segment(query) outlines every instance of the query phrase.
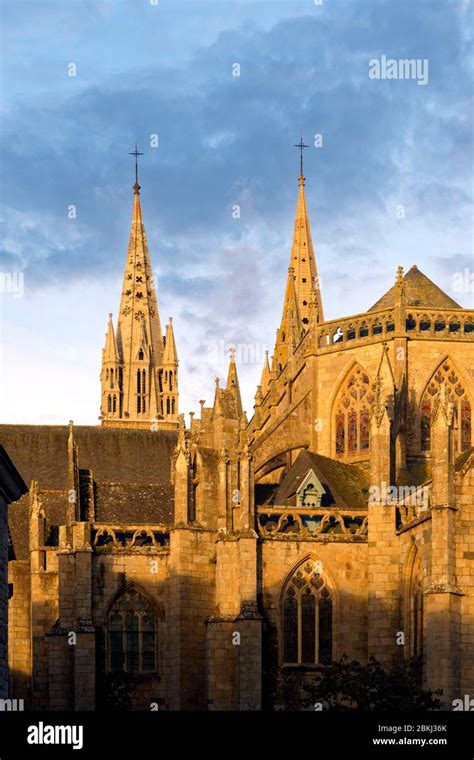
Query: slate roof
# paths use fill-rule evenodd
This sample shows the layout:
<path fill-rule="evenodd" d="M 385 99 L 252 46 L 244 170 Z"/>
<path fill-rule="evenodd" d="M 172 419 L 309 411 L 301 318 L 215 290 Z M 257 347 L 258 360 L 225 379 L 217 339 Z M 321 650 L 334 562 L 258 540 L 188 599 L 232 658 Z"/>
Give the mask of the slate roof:
<path fill-rule="evenodd" d="M 78 449 L 79 469 L 92 471 L 94 482 L 96 521 L 114 524 L 169 524 L 174 518 L 174 494 L 171 482 L 171 462 L 178 435 L 173 431 L 156 431 L 78 426 L 73 429 Z M 0 445 L 4 446 L 17 470 L 28 485 L 35 479 L 39 485 L 39 497 L 47 518 L 47 531 L 66 522 L 67 486 L 67 443 L 69 431 L 66 426 L 0 425 Z M 16 559 L 28 559 L 29 507 L 29 494 L 11 505 L 9 512 L 9 527 L 12 552 Z"/>
<path fill-rule="evenodd" d="M 301 452 L 293 465 L 283 479 L 277 491 L 273 502 L 274 506 L 287 506 L 296 504 L 296 491 L 310 469 L 312 469 L 322 484 L 326 492 L 322 497 L 321 506 L 333 507 L 347 510 L 367 508 L 369 481 L 368 474 L 361 468 L 355 465 L 346 464 L 330 458 L 306 450 Z"/>
<path fill-rule="evenodd" d="M 172 452 L 177 442 L 177 432 L 164 430 L 154 432 L 143 430 L 120 428 L 104 428 L 97 426 L 74 426 L 74 436 L 79 450 L 79 468 L 92 470 L 95 482 L 108 482 L 162 484 L 170 482 Z M 33 478 L 38 481 L 42 489 L 65 489 L 66 483 L 68 426 L 28 425 L 0 425 L 0 445 L 4 446 L 15 466 L 28 486 Z"/>
<path fill-rule="evenodd" d="M 443 291 L 414 265 L 404 276 L 403 280 L 405 285 L 406 300 L 407 305 L 419 308 L 459 309 L 463 308 Z M 396 283 L 367 311 L 373 311 L 393 307 L 395 303 L 395 299 Z"/>

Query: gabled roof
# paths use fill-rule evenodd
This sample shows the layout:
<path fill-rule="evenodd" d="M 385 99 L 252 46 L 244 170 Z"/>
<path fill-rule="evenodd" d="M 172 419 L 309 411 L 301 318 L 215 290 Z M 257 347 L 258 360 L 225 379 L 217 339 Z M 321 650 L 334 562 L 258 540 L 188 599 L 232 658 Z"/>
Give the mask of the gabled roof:
<path fill-rule="evenodd" d="M 97 521 L 115 524 L 155 524 L 172 522 L 174 509 L 174 493 L 171 481 L 171 462 L 177 439 L 177 432 L 161 430 L 154 432 L 146 430 L 76 426 L 74 430 L 74 439 L 78 446 L 79 470 L 91 470 L 94 478 L 94 496 Z M 39 482 L 38 496 L 45 513 L 48 530 L 66 522 L 67 490 L 67 444 L 69 431 L 68 426 L 0 425 L 0 442 L 9 452 L 12 461 L 27 484 L 34 480 Z M 9 528 L 13 553 L 16 559 L 28 559 L 30 496 L 27 494 L 9 508 Z"/>
<path fill-rule="evenodd" d="M 442 290 L 414 265 L 403 277 L 403 282 L 405 287 L 406 301 L 407 306 L 417 307 L 438 308 L 442 309 L 463 308 Z M 393 307 L 395 303 L 395 295 L 397 284 L 395 284 L 367 311 L 374 311 Z"/>
<path fill-rule="evenodd" d="M 155 431 L 121 428 L 104 428 L 97 426 L 74 426 L 74 435 L 79 451 L 79 468 L 92 470 L 95 482 L 109 482 L 160 484 L 169 484 L 171 479 L 171 461 L 178 434 L 173 431 L 161 430 Z M 67 485 L 67 444 L 69 431 L 68 426 L 30 425 L 0 425 L 0 444 L 6 448 L 13 463 L 27 485 L 36 479 L 42 489 L 65 489 Z"/>
<path fill-rule="evenodd" d="M 325 490 L 321 502 L 322 507 L 331 507 L 343 509 L 363 509 L 367 508 L 369 481 L 368 475 L 362 468 L 337 461 L 309 451 L 302 451 L 295 462 L 283 479 L 278 489 L 273 502 L 274 506 L 292 505 L 296 503 L 296 492 L 307 475 L 309 470 L 313 470 Z"/>

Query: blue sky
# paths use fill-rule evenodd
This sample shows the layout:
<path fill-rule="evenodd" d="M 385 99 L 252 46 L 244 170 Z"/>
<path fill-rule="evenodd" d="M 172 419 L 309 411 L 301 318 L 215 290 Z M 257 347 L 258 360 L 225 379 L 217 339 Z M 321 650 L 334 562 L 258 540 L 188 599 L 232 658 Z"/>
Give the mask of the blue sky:
<path fill-rule="evenodd" d="M 155 275 L 162 323 L 173 314 L 180 361 L 181 411 L 197 410 L 200 397 L 212 401 L 215 375 L 226 376 L 225 346 L 237 343 L 246 359 L 239 368 L 245 406 L 250 416 L 265 347 L 271 350 L 281 313 L 297 195 L 298 155 L 293 147 L 302 130 L 309 147 L 305 156 L 307 198 L 326 314 L 329 319 L 366 310 L 393 282 L 397 265 L 417 265 L 462 305 L 473 308 L 473 292 L 453 293 L 453 276 L 467 268 L 472 273 L 472 2 L 468 0 L 337 0 L 243 1 L 125 0 L 1 1 L 2 46 L 1 217 L 0 272 L 23 272 L 23 297 L 0 292 L 0 416 L 3 422 L 96 423 L 98 414 L 100 359 L 109 310 L 117 314 L 131 218 L 133 163 L 129 153 L 136 140 L 144 154 L 140 168 L 143 213 Z M 413 80 L 370 80 L 368 61 L 382 57 L 428 59 L 430 81 L 423 87 Z M 241 206 L 241 219 L 232 218 L 233 205 Z M 314 147 L 315 134 L 323 135 L 323 147 Z M 76 206 L 76 219 L 67 217 L 70 205 Z M 235 63 L 240 65 L 240 77 L 232 76 Z M 76 66 L 76 76 L 68 76 L 70 63 Z M 152 135 L 158 135 L 158 148 L 151 147 Z"/>

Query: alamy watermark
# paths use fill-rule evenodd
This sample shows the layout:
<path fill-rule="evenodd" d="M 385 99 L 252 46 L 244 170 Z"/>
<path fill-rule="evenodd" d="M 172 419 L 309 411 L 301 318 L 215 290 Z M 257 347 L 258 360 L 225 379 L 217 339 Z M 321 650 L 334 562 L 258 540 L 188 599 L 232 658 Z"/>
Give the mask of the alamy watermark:
<path fill-rule="evenodd" d="M 423 86 L 429 83 L 429 63 L 428 59 L 396 59 L 388 58 L 383 54 L 380 59 L 371 59 L 368 63 L 368 74 L 370 79 L 397 80 L 416 80 L 417 84 Z"/>
<path fill-rule="evenodd" d="M 229 359 L 229 355 L 233 355 L 237 364 L 244 365 L 251 365 L 256 364 L 260 366 L 264 361 L 267 348 L 264 343 L 226 343 L 223 339 L 209 343 L 207 348 L 209 360 L 214 363 L 226 364 Z"/>
<path fill-rule="evenodd" d="M 410 506 L 418 508 L 418 511 L 424 511 L 428 509 L 429 503 L 429 490 L 427 486 L 390 486 L 384 481 L 379 485 L 373 485 L 369 487 L 369 504 L 379 504 L 388 506 L 393 505 L 397 505 L 401 503 L 405 506 Z"/>
<path fill-rule="evenodd" d="M 24 272 L 0 272 L 0 294 L 5 293 L 11 294 L 15 298 L 22 298 L 24 294 Z"/>

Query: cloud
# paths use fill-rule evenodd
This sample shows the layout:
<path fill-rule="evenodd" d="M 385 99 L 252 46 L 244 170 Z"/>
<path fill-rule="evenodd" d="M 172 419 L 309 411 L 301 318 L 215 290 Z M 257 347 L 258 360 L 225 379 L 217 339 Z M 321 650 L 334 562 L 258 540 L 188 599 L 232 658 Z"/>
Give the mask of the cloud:
<path fill-rule="evenodd" d="M 466 109 L 470 53 L 462 3 L 436 4 L 365 0 L 359 3 L 335 2 L 312 8 L 306 3 L 210 3 L 162 5 L 158 14 L 133 3 L 84 3 L 80 14 L 75 3 L 33 5 L 29 16 L 12 7 L 5 79 L 7 94 L 1 147 L 7 196 L 3 217 L 3 254 L 8 265 L 21 263 L 30 292 L 84 287 L 84 283 L 107 282 L 102 305 L 103 316 L 118 303 L 131 217 L 133 169 L 129 152 L 137 139 L 145 155 L 141 161 L 142 205 L 163 319 L 172 312 L 183 351 L 182 382 L 186 365 L 204 383 L 208 370 L 201 358 L 212 341 L 271 344 L 281 312 L 296 202 L 298 159 L 293 145 L 304 128 L 307 196 L 327 318 L 364 310 L 392 284 L 397 264 L 418 264 L 425 273 L 449 285 L 449 275 L 439 262 L 469 257 L 472 168 L 466 158 L 473 145 Z M 428 58 L 430 77 L 426 88 L 413 81 L 374 81 L 368 79 L 368 60 L 381 56 Z M 254 387 L 260 370 L 248 368 L 247 387 Z M 67 62 L 77 61 L 78 77 L 67 77 Z M 314 148 L 314 135 L 323 135 L 323 148 Z M 71 204 L 78 210 L 74 222 L 67 217 Z M 150 136 L 157 134 L 160 147 L 150 148 Z M 240 77 L 232 77 L 232 65 L 240 63 Z M 395 213 L 400 205 L 407 209 L 403 221 Z M 240 219 L 233 218 L 234 205 L 240 205 Z M 177 46 L 178 22 L 183 26 Z"/>

